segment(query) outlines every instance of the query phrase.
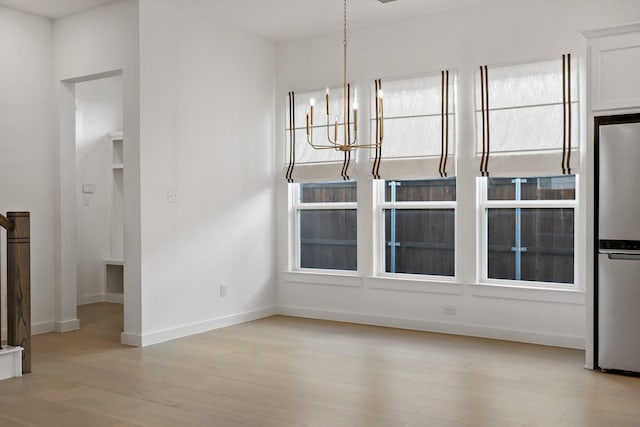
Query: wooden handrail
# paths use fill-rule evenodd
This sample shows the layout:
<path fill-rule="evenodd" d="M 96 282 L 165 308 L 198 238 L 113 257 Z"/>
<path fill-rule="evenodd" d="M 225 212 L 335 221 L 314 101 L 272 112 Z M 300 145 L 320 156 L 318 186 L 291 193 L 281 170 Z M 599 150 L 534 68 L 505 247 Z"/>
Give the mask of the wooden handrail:
<path fill-rule="evenodd" d="M 0 226 L 4 228 L 8 231 L 13 231 L 14 227 L 14 223 L 3 215 L 1 213 L 0 216 Z"/>
<path fill-rule="evenodd" d="M 30 235 L 30 212 L 8 212 L 6 217 L 0 213 L 0 226 L 7 229 L 7 323 L 7 345 L 17 347 L 22 347 L 22 374 L 31 372 L 31 311 L 30 302 L 31 298 Z"/>

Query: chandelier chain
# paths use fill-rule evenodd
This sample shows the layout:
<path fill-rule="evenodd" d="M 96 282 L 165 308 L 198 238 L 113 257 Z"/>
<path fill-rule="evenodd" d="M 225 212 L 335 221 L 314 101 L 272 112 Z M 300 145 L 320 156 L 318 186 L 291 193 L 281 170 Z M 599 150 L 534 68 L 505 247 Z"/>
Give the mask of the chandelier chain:
<path fill-rule="evenodd" d="M 347 0 L 344 0 L 344 14 L 343 19 L 344 17 L 343 34 L 344 36 L 343 41 L 344 45 L 347 45 Z"/>

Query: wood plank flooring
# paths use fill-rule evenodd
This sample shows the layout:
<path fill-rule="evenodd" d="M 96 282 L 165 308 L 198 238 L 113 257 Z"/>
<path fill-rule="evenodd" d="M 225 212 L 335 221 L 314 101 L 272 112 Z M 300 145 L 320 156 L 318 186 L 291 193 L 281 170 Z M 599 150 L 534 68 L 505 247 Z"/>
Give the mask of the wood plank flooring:
<path fill-rule="evenodd" d="M 0 426 L 135 426 L 378 427 L 508 427 L 559 426 L 640 427 L 640 379 L 584 370 L 584 353 L 580 351 L 489 340 L 276 316 L 140 349 L 118 344 L 122 321 L 122 306 L 113 304 L 80 306 L 81 331 L 33 336 L 33 374 L 0 382 Z"/>

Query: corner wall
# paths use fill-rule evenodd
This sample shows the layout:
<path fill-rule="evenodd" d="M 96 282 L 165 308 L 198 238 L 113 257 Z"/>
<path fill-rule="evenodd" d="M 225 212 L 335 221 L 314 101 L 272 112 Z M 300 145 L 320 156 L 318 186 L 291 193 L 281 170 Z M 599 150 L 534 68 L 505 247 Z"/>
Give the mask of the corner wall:
<path fill-rule="evenodd" d="M 141 162 L 142 260 L 142 345 L 150 344 L 272 314 L 275 278 L 273 169 L 274 165 L 275 45 L 226 26 L 219 17 L 214 2 L 206 0 L 140 0 Z M 220 284 L 226 284 L 226 296 L 220 296 Z"/>
<path fill-rule="evenodd" d="M 31 313 L 33 334 L 53 331 L 55 314 L 53 304 L 56 272 L 55 265 L 56 243 L 56 161 L 57 157 L 54 119 L 54 98 L 51 78 L 52 68 L 52 24 L 49 20 L 0 7 L 0 210 L 4 215 L 8 211 L 31 211 Z M 6 287 L 6 233 L 2 232 L 1 277 L 3 292 Z M 6 299 L 2 299 L 2 313 L 6 313 Z M 6 335 L 6 324 L 3 320 L 2 335 Z"/>

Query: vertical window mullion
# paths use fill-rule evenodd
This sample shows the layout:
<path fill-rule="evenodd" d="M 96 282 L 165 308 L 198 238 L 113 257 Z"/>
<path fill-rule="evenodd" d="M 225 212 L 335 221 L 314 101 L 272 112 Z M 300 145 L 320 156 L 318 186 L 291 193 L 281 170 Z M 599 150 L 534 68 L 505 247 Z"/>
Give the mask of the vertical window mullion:
<path fill-rule="evenodd" d="M 486 205 L 487 201 L 487 178 L 479 178 L 478 181 L 479 192 L 481 203 L 479 212 L 481 228 L 481 237 L 480 241 L 481 247 L 479 251 L 481 258 L 481 276 L 482 280 L 488 280 L 488 209 Z"/>
<path fill-rule="evenodd" d="M 296 269 L 301 268 L 301 253 L 302 249 L 301 242 L 300 215 L 300 210 L 298 206 L 295 211 L 295 225 L 296 229 L 295 246 L 296 244 L 295 251 L 295 265 Z"/>

